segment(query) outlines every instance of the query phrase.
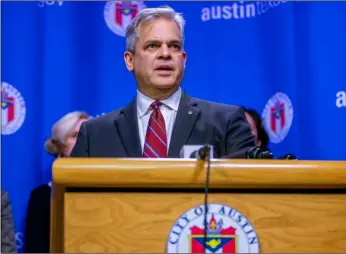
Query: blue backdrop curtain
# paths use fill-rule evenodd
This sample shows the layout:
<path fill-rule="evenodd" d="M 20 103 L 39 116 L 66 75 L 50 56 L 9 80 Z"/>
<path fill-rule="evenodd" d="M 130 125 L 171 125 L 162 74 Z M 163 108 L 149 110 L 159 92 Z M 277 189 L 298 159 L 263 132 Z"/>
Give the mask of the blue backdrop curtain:
<path fill-rule="evenodd" d="M 188 56 L 185 77 L 182 86 L 185 91 L 194 96 L 223 103 L 242 105 L 256 109 L 263 117 L 266 128 L 271 138 L 270 148 L 279 156 L 290 151 L 302 159 L 329 160 L 346 160 L 346 154 L 346 6 L 346 2 L 288 2 L 282 1 L 260 2 L 158 2 L 130 3 L 122 9 L 123 2 L 85 2 L 42 1 L 38 2 L 3 2 L 2 8 L 2 188 L 8 191 L 12 201 L 19 251 L 23 251 L 23 237 L 26 208 L 30 192 L 33 188 L 50 180 L 52 159 L 43 149 L 44 140 L 49 136 L 52 124 L 66 113 L 76 110 L 84 110 L 94 116 L 111 111 L 128 103 L 135 95 L 136 85 L 132 74 L 127 72 L 123 59 L 125 44 L 123 35 L 124 29 L 135 12 L 145 6 L 152 7 L 167 4 L 184 14 L 186 19 L 186 49 Z"/>

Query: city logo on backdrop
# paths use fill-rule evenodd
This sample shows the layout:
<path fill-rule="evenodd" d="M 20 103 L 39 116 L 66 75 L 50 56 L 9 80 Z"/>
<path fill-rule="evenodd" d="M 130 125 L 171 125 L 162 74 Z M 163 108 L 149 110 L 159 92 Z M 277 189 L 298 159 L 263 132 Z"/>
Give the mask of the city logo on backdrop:
<path fill-rule="evenodd" d="M 25 102 L 19 91 L 13 86 L 5 82 L 2 82 L 1 97 L 2 121 L 2 135 L 9 135 L 14 133 L 20 129 L 24 122 L 26 114 Z"/>
<path fill-rule="evenodd" d="M 202 8 L 201 13 L 201 20 L 204 21 L 224 19 L 224 20 L 235 19 L 247 19 L 262 15 L 281 4 L 287 2 L 287 0 L 283 1 L 237 1 L 225 4 L 213 5 L 206 7 Z"/>
<path fill-rule="evenodd" d="M 186 212 L 176 220 L 169 233 L 166 245 L 166 253 L 259 253 L 260 250 L 258 237 L 254 228 L 245 216 L 238 211 L 228 206 L 221 204 L 208 204 L 207 222 L 206 233 L 205 230 L 205 206 L 201 205 L 194 207 Z"/>
<path fill-rule="evenodd" d="M 339 108 L 346 107 L 346 91 L 340 91 L 336 93 L 336 107 Z"/>
<path fill-rule="evenodd" d="M 110 1 L 105 4 L 104 11 L 104 17 L 107 25 L 110 30 L 116 34 L 120 36 L 125 36 L 125 32 L 127 27 L 135 16 L 136 16 L 138 12 L 146 7 L 142 1 Z"/>
<path fill-rule="evenodd" d="M 270 142 L 275 143 L 279 143 L 283 141 L 287 135 L 289 131 L 292 124 L 293 118 L 293 107 L 291 102 L 288 96 L 284 93 L 278 92 L 271 98 L 270 98 L 265 107 L 262 114 L 263 123 L 264 127 L 268 134 L 270 138 Z"/>

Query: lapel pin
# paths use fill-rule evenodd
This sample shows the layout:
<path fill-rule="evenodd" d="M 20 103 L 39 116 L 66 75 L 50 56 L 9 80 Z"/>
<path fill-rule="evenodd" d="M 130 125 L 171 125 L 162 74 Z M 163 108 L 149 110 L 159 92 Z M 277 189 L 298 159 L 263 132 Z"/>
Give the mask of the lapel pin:
<path fill-rule="evenodd" d="M 192 113 L 192 111 L 188 111 L 188 114 L 191 115 Z"/>

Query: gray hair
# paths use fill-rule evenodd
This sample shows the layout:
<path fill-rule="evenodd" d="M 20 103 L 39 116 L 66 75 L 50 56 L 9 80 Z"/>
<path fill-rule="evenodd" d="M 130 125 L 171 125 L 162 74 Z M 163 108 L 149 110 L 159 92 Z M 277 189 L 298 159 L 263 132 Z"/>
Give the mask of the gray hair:
<path fill-rule="evenodd" d="M 88 119 L 90 118 L 88 114 L 84 112 L 79 111 L 76 111 L 69 113 L 64 116 L 57 121 L 53 126 L 51 130 L 51 137 L 47 139 L 44 145 L 47 152 L 53 155 L 58 155 L 60 152 L 60 146 L 64 144 L 65 144 L 67 136 L 68 136 L 75 127 L 77 123 L 80 119 Z"/>
<path fill-rule="evenodd" d="M 126 39 L 126 50 L 133 52 L 135 51 L 135 46 L 138 39 L 139 29 L 139 25 L 142 23 L 160 18 L 166 18 L 173 21 L 177 24 L 179 28 L 181 33 L 182 47 L 183 49 L 184 41 L 184 31 L 185 21 L 182 14 L 175 12 L 175 10 L 168 6 L 165 6 L 157 8 L 146 8 L 140 11 L 128 26 L 127 26 L 125 35 Z"/>

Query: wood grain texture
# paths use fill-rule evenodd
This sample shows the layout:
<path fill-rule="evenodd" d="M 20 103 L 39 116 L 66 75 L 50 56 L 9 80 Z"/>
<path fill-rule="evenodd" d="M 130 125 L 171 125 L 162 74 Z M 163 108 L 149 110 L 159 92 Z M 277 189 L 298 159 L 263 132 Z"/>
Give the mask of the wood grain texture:
<path fill-rule="evenodd" d="M 195 206 L 203 203 L 203 194 L 186 193 L 188 188 L 204 189 L 205 180 L 205 164 L 192 159 L 97 159 L 63 158 L 55 161 L 53 168 L 53 182 L 52 211 L 52 252 L 104 252 L 161 253 L 165 251 L 165 245 L 170 228 L 182 213 Z M 251 188 L 251 193 L 247 194 L 211 193 L 209 202 L 221 203 L 231 206 L 245 215 L 255 227 L 259 238 L 262 252 L 346 252 L 346 195 L 326 194 L 258 194 L 260 188 L 274 188 L 276 193 L 283 189 L 297 188 L 318 189 L 342 189 L 345 194 L 346 184 L 346 162 L 336 161 L 298 161 L 258 160 L 213 160 L 211 166 L 210 189 L 227 189 L 230 193 L 235 188 Z M 173 188 L 180 189 L 181 193 L 82 193 L 65 192 L 67 187 L 80 187 Z"/>
<path fill-rule="evenodd" d="M 50 253 L 60 253 L 64 252 L 64 225 L 64 211 L 65 201 L 64 196 L 65 190 L 63 186 L 57 185 L 53 183 L 52 186 L 51 204 L 50 231 Z"/>
<path fill-rule="evenodd" d="M 203 204 L 203 194 L 135 193 L 65 193 L 65 252 L 71 252 L 100 253 L 104 252 L 131 253 L 163 253 L 169 232 L 174 223 L 184 212 L 197 205 Z M 346 194 L 253 194 L 210 194 L 209 202 L 222 203 L 236 209 L 248 218 L 253 225 L 258 235 L 262 253 L 293 253 L 297 252 L 323 253 L 346 253 Z"/>
<path fill-rule="evenodd" d="M 71 186 L 86 187 L 99 186 L 104 187 L 108 186 L 115 187 L 149 187 L 172 188 L 203 188 L 205 181 L 205 165 L 192 159 L 119 159 L 61 158 L 54 161 L 53 169 L 53 179 L 56 184 Z M 210 188 L 330 188 L 346 188 L 346 162 L 338 161 L 293 161 L 271 160 L 244 160 L 212 160 L 211 167 L 211 171 Z"/>

